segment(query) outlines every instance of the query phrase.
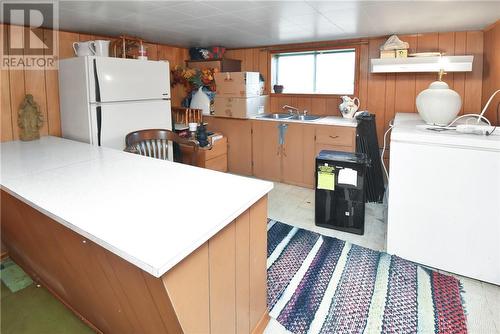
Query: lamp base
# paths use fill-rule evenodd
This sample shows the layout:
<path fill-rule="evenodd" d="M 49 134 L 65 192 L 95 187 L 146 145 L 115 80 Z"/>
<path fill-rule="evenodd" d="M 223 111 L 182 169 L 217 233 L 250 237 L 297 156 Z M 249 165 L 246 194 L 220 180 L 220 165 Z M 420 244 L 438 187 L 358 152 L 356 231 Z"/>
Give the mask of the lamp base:
<path fill-rule="evenodd" d="M 430 125 L 434 125 L 445 126 L 454 120 L 460 111 L 462 103 L 460 95 L 449 87 L 444 81 L 436 81 L 431 83 L 428 88 L 419 93 L 416 99 L 416 103 L 417 109 L 420 115 L 425 122 Z"/>

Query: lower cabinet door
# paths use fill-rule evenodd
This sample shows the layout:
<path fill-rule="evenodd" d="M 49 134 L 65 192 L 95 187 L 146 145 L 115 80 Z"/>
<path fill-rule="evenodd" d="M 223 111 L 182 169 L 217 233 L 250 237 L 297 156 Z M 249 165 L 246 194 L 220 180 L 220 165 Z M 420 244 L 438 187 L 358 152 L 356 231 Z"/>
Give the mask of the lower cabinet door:
<path fill-rule="evenodd" d="M 282 178 L 283 182 L 302 186 L 304 185 L 304 163 L 305 153 L 303 148 L 304 144 L 304 125 L 293 123 L 285 123 L 284 138 L 284 144 L 282 150 Z"/>
<path fill-rule="evenodd" d="M 221 132 L 227 139 L 227 168 L 230 173 L 252 176 L 252 121 L 244 119 L 237 119 L 223 118 L 211 116 L 204 116 L 204 119 L 208 122 L 208 130 Z"/>
<path fill-rule="evenodd" d="M 256 177 L 268 180 L 277 181 L 281 181 L 281 146 L 279 140 L 280 127 L 282 123 L 266 121 L 253 121 L 252 149 L 253 157 L 253 175 Z"/>

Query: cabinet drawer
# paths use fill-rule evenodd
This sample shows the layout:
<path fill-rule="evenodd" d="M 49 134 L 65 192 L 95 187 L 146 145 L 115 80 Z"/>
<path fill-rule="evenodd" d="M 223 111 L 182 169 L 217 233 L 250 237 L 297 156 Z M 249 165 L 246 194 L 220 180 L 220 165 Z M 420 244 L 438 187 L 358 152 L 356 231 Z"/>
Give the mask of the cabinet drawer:
<path fill-rule="evenodd" d="M 221 155 L 226 155 L 227 153 L 227 139 L 228 138 L 224 137 L 215 142 L 211 149 L 207 150 L 199 150 L 204 153 L 205 160 L 208 160 L 217 157 Z"/>
<path fill-rule="evenodd" d="M 332 145 L 341 146 L 348 146 L 355 147 L 355 140 L 356 128 L 349 127 L 327 126 L 317 126 L 316 129 L 316 143 Z"/>
<path fill-rule="evenodd" d="M 325 150 L 338 151 L 349 152 L 353 152 L 354 154 L 355 150 L 354 147 L 350 146 L 328 145 L 330 144 L 319 144 L 319 143 L 315 145 L 316 156 L 318 155 L 320 151 Z"/>
<path fill-rule="evenodd" d="M 222 172 L 227 172 L 227 155 L 222 155 L 206 161 L 205 162 L 205 168 Z"/>

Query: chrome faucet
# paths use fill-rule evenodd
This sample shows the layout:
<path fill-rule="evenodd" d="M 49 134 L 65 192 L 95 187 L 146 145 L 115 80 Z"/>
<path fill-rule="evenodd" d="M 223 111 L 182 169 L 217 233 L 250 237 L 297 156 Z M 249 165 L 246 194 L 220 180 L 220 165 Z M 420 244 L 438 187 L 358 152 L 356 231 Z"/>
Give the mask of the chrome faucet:
<path fill-rule="evenodd" d="M 298 108 L 291 106 L 287 105 L 283 105 L 282 108 L 284 110 L 288 110 L 289 113 L 293 115 L 294 110 L 296 112 L 298 117 L 300 117 L 300 113 Z"/>

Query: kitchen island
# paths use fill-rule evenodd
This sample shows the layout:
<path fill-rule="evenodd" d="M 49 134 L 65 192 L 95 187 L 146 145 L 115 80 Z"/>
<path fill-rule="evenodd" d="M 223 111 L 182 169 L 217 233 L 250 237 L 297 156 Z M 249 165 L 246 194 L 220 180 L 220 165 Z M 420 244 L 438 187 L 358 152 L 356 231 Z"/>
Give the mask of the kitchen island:
<path fill-rule="evenodd" d="M 260 330 L 267 320 L 266 295 L 266 243 L 267 193 L 273 188 L 271 183 L 141 156 L 54 137 L 43 137 L 38 141 L 26 142 L 15 141 L 1 144 L 2 240 L 14 261 L 95 329 L 107 333 L 248 333 Z"/>

